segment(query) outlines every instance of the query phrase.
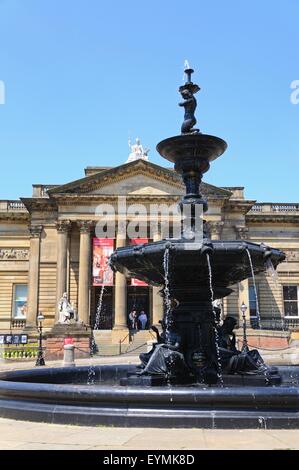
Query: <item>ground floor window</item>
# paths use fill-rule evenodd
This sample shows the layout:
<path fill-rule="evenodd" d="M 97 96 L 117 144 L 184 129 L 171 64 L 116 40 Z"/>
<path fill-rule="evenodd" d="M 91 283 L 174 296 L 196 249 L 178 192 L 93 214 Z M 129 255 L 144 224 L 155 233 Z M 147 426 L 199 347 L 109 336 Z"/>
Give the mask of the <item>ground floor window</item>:
<path fill-rule="evenodd" d="M 283 289 L 284 312 L 285 317 L 291 318 L 292 317 L 298 317 L 299 310 L 298 307 L 298 303 L 299 299 L 298 290 L 299 286 L 295 285 L 285 285 L 284 284 Z"/>
<path fill-rule="evenodd" d="M 27 306 L 28 288 L 27 284 L 15 284 L 13 290 L 13 302 L 12 313 L 13 319 L 26 319 L 27 311 Z"/>

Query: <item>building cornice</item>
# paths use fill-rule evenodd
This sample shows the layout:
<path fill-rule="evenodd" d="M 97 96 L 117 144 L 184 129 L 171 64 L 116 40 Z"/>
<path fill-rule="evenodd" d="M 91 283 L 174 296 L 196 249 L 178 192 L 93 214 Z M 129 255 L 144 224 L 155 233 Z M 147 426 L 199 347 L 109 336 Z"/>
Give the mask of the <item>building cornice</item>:
<path fill-rule="evenodd" d="M 28 222 L 29 218 L 29 213 L 27 212 L 17 212 L 12 211 L 12 212 L 0 213 L 0 221 L 12 221 L 16 222 L 19 221 L 24 222 Z"/>
<path fill-rule="evenodd" d="M 235 199 L 229 199 L 231 200 L 226 201 L 224 206 L 224 210 L 226 213 L 229 212 L 240 212 L 244 214 L 247 214 L 255 203 L 257 201 L 253 200 Z"/>
<path fill-rule="evenodd" d="M 21 200 L 24 204 L 30 214 L 34 212 L 57 212 L 57 206 L 55 200 L 46 198 L 21 198 Z"/>
<path fill-rule="evenodd" d="M 251 223 L 261 223 L 265 222 L 270 223 L 299 223 L 299 214 L 270 214 L 256 213 L 254 214 L 247 214 L 246 217 L 246 222 Z"/>

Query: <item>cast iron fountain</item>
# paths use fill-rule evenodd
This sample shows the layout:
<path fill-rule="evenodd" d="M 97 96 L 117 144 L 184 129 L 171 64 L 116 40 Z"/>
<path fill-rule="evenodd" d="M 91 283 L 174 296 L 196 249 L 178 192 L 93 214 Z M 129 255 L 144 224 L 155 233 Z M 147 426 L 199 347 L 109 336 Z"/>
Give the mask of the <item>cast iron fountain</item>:
<path fill-rule="evenodd" d="M 182 383 L 198 381 L 212 384 L 222 380 L 222 365 L 229 371 L 229 362 L 234 361 L 233 372 L 243 374 L 250 373 L 250 381 L 254 372 L 262 377 L 262 382 L 272 383 L 279 380 L 274 371 L 266 367 L 257 353 L 245 353 L 229 361 L 227 352 L 221 346 L 221 334 L 223 329 L 219 328 L 214 302 L 232 293 L 230 286 L 250 277 L 252 273 L 252 265 L 255 274 L 265 271 L 266 262 L 270 260 L 275 268 L 286 257 L 281 251 L 264 245 L 243 241 L 211 241 L 204 220 L 201 225 L 197 219 L 209 206 L 200 193 L 200 185 L 204 173 L 209 170 L 210 162 L 222 155 L 227 147 L 226 142 L 218 137 L 203 134 L 193 127 L 196 123 L 195 115 L 196 101 L 194 95 L 201 88 L 191 81 L 192 69 L 188 68 L 186 71 L 187 81 L 179 90 L 184 100 L 180 105 L 186 109 L 180 135 L 164 140 L 157 145 L 158 152 L 165 158 L 175 164 L 175 171 L 181 175 L 186 188 L 186 193 L 179 204 L 182 216 L 182 231 L 180 239 L 170 239 L 147 244 L 120 248 L 111 256 L 111 267 L 127 276 L 141 279 L 152 285 L 164 286 L 165 282 L 165 253 L 167 253 L 169 268 L 169 293 L 172 304 L 177 305 L 165 316 L 163 341 L 148 354 L 141 357 L 143 363 L 138 374 L 130 376 L 123 384 L 140 384 Z"/>
<path fill-rule="evenodd" d="M 236 351 L 233 339 L 234 318 L 228 316 L 223 325 L 219 325 L 219 310 L 214 302 L 232 293 L 231 286 L 254 275 L 265 271 L 266 264 L 272 263 L 275 269 L 286 256 L 279 250 L 246 241 L 216 241 L 210 239 L 205 222 L 199 215 L 208 209 L 207 201 L 200 195 L 200 184 L 204 173 L 208 171 L 211 162 L 223 154 L 227 146 L 222 139 L 201 133 L 194 128 L 196 103 L 194 95 L 200 88 L 190 80 L 193 70 L 188 67 L 186 83 L 179 88 L 184 101 L 179 104 L 185 108 L 185 116 L 180 135 L 163 140 L 157 147 L 160 154 L 175 165 L 175 170 L 181 175 L 187 191 L 179 204 L 182 216 L 181 234 L 178 238 L 166 239 L 158 242 L 117 249 L 111 257 L 111 267 L 127 276 L 143 280 L 152 285 L 160 286 L 164 294 L 166 309 L 161 332 L 156 329 L 157 342 L 149 353 L 140 354 L 141 363 L 138 367 L 125 365 L 93 366 L 93 385 L 86 385 L 91 367 L 57 368 L 4 372 L 0 373 L 0 417 L 89 425 L 97 424 L 127 426 L 250 428 L 299 428 L 299 372 L 297 367 L 268 368 L 257 351 Z"/>

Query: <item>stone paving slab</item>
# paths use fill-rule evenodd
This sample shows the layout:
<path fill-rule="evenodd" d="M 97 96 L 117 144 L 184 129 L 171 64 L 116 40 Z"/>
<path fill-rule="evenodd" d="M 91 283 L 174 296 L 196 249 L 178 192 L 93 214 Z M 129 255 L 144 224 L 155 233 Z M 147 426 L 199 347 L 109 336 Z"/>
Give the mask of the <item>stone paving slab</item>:
<path fill-rule="evenodd" d="M 136 428 L 82 427 L 17 421 L 0 418 L 0 450 L 124 450 L 179 450 L 230 449 L 235 450 L 240 449 L 244 450 L 263 449 L 294 449 L 299 450 L 299 430 L 215 430 L 193 429 L 176 429 Z"/>

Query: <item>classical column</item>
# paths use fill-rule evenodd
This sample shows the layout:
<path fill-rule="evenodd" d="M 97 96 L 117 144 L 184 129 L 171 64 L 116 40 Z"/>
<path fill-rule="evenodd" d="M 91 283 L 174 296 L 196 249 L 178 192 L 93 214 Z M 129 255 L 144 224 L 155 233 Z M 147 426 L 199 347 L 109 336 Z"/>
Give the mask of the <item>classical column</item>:
<path fill-rule="evenodd" d="M 207 223 L 208 229 L 210 233 L 210 236 L 212 240 L 220 240 L 224 223 L 223 221 L 208 221 Z"/>
<path fill-rule="evenodd" d="M 246 305 L 247 309 L 245 313 L 246 319 L 246 323 L 250 321 L 250 314 L 249 293 L 249 283 L 248 279 L 245 280 L 241 281 L 239 284 L 239 303 L 238 301 L 239 307 L 239 313 L 238 311 L 239 317 L 239 326 L 242 326 L 242 313 L 240 308 L 243 302 Z"/>
<path fill-rule="evenodd" d="M 80 320 L 82 320 L 85 325 L 89 325 L 90 293 L 91 265 L 91 247 L 90 232 L 93 225 L 92 221 L 79 221 L 78 224 L 80 232 L 80 244 L 79 267 L 79 278 L 78 301 L 78 313 Z"/>
<path fill-rule="evenodd" d="M 69 233 L 71 226 L 71 222 L 67 220 L 61 220 L 56 223 L 57 231 L 57 271 L 56 278 L 57 282 L 56 287 L 56 306 L 64 293 L 67 292 L 67 267 L 68 253 Z M 58 309 L 56 309 L 56 321 L 58 321 Z"/>
<path fill-rule="evenodd" d="M 161 287 L 152 287 L 152 312 L 153 310 L 152 319 L 152 324 L 156 326 L 159 326 L 159 320 L 163 320 L 164 310 L 163 298 L 160 294 L 159 296 L 159 291 L 163 288 Z M 162 238 L 161 237 L 159 229 L 158 229 L 154 232 L 153 237 L 153 242 L 158 241 Z"/>
<path fill-rule="evenodd" d="M 38 304 L 39 282 L 39 273 L 40 251 L 40 240 L 41 234 L 43 227 L 42 225 L 33 225 L 29 227 L 30 237 L 30 248 L 29 265 L 28 288 L 28 300 L 27 304 L 28 306 L 26 322 L 26 328 L 36 328 L 36 320 L 38 312 Z"/>
<path fill-rule="evenodd" d="M 234 227 L 236 234 L 236 239 L 239 240 L 246 240 L 248 237 L 248 231 L 249 231 L 248 227 L 240 225 L 235 225 Z"/>
<path fill-rule="evenodd" d="M 239 299 L 238 303 L 239 309 L 238 313 L 239 321 L 239 325 L 241 328 L 243 322 L 242 315 L 240 308 L 243 302 L 246 305 L 247 309 L 245 314 L 247 323 L 250 319 L 250 315 L 249 294 L 249 284 L 248 279 L 244 280 L 239 283 Z M 239 240 L 246 240 L 248 237 L 248 233 L 249 229 L 245 226 L 241 225 L 235 225 L 234 227 L 236 234 L 236 239 Z"/>
<path fill-rule="evenodd" d="M 125 276 L 119 272 L 116 272 L 115 277 L 115 317 L 114 326 L 113 330 L 128 330 L 127 321 L 127 281 Z M 116 237 L 116 248 L 122 247 L 126 246 L 126 238 L 122 235 L 118 233 Z"/>

